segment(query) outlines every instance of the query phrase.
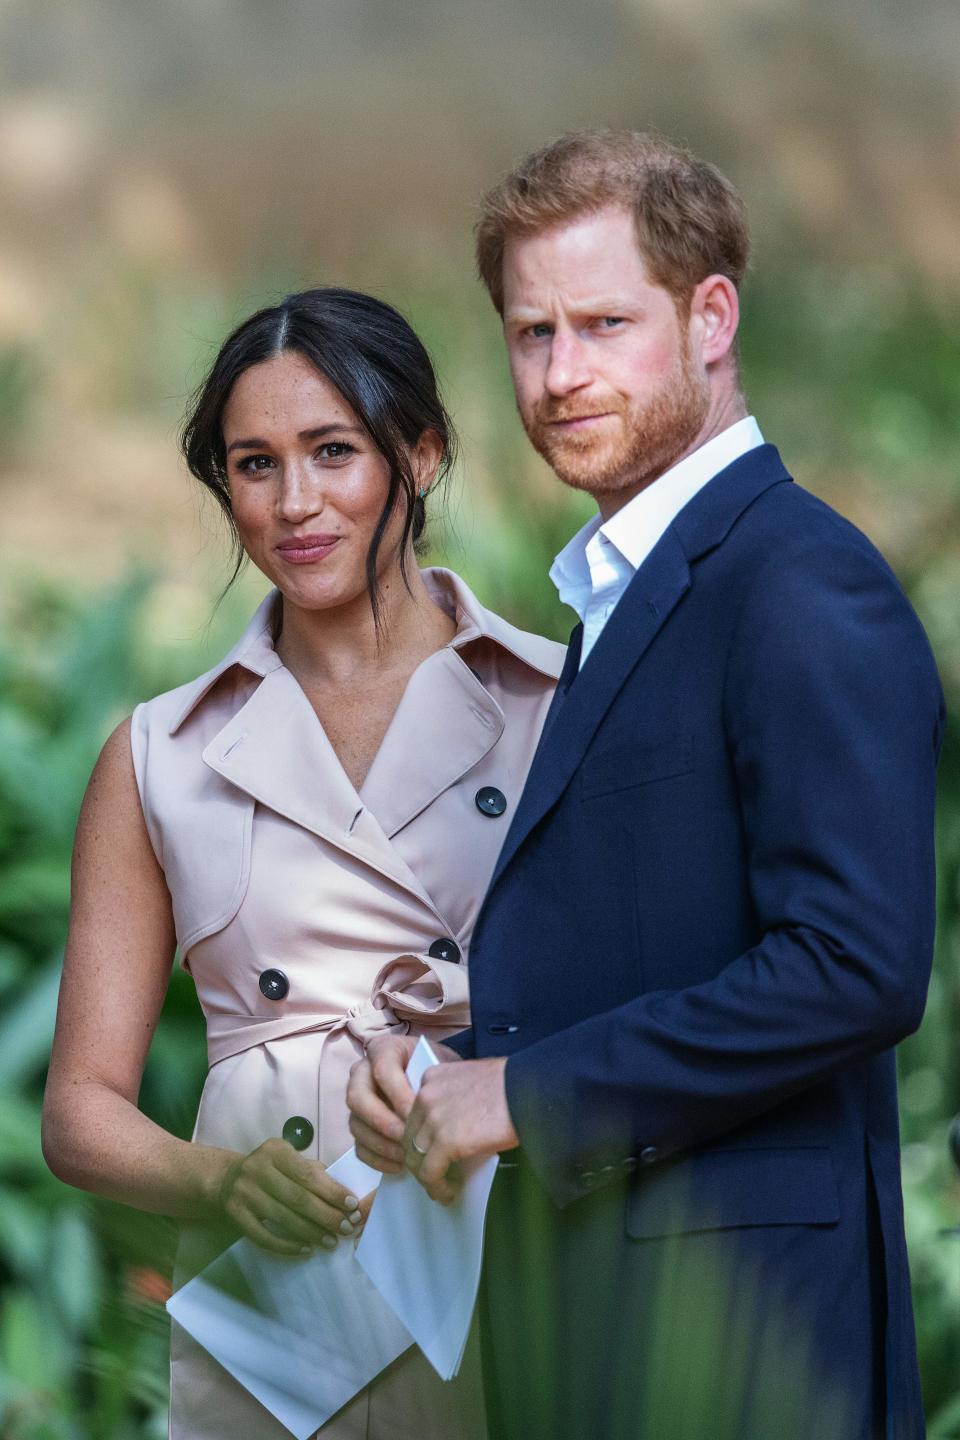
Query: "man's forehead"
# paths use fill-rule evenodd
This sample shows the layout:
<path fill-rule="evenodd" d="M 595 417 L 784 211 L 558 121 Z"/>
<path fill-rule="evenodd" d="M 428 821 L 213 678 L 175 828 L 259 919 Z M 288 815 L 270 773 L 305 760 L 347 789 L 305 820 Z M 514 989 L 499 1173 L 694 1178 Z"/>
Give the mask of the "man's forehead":
<path fill-rule="evenodd" d="M 510 311 L 538 307 L 549 294 L 568 302 L 590 307 L 600 301 L 617 300 L 621 303 L 651 282 L 638 245 L 632 215 L 621 207 L 608 207 L 528 235 L 510 236 L 506 242 L 503 259 L 504 307 Z"/>

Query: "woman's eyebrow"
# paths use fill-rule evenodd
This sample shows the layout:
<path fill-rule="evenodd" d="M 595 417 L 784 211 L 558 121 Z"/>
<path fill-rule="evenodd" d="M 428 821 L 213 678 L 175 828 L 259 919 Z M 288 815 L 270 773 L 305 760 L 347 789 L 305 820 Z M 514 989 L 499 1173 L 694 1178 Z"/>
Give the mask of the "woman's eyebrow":
<path fill-rule="evenodd" d="M 298 440 L 312 440 L 322 438 L 333 433 L 362 435 L 364 433 L 360 427 L 346 423 L 338 422 L 332 422 L 324 425 L 298 432 Z M 237 450 L 254 449 L 271 449 L 269 441 L 256 437 L 233 440 L 227 448 L 226 454 L 229 454 Z"/>

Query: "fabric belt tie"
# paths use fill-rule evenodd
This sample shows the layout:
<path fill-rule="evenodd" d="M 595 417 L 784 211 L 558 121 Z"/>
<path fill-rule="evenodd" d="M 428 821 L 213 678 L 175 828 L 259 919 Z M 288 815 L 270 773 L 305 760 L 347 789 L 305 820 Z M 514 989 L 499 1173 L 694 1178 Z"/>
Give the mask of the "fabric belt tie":
<path fill-rule="evenodd" d="M 468 977 L 463 965 L 422 954 L 403 954 L 387 962 L 376 976 L 368 997 L 339 1014 L 290 1012 L 273 1019 L 240 1015 L 213 1015 L 208 1022 L 208 1059 L 210 1066 L 259 1045 L 308 1033 L 322 1033 L 326 1038 L 345 1032 L 361 1052 L 375 1035 L 389 1031 L 400 1035 L 436 1027 L 450 1033 L 469 1025 Z"/>

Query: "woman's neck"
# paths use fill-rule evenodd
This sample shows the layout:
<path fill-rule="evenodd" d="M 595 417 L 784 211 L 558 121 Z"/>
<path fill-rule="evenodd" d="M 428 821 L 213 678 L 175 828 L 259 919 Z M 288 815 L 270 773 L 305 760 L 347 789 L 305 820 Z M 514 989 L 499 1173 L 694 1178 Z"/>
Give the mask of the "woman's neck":
<path fill-rule="evenodd" d="M 397 566 L 380 579 L 381 627 L 378 631 L 366 591 L 347 604 L 324 610 L 307 610 L 283 601 L 281 632 L 277 641 L 277 651 L 284 664 L 298 679 L 317 685 L 342 685 L 380 673 L 411 672 L 426 656 L 447 645 L 456 633 L 456 622 L 431 598 L 418 567 L 408 566 L 409 590 Z"/>

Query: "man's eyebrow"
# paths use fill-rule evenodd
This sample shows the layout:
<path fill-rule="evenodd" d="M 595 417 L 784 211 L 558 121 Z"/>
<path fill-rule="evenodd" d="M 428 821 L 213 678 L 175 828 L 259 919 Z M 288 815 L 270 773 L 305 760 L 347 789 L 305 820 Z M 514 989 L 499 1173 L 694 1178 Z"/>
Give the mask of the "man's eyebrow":
<path fill-rule="evenodd" d="M 361 427 L 342 422 L 332 422 L 325 425 L 298 432 L 298 440 L 313 440 L 327 437 L 332 434 L 351 434 L 360 435 L 364 433 Z M 269 441 L 256 437 L 233 440 L 225 452 L 229 454 L 237 450 L 269 450 L 271 446 Z"/>
<path fill-rule="evenodd" d="M 638 308 L 638 302 L 607 296 L 585 298 L 568 304 L 568 308 L 575 314 L 608 315 L 619 315 L 634 311 Z M 545 309 L 512 305 L 505 310 L 505 319 L 520 323 L 550 323 L 550 318 Z"/>

